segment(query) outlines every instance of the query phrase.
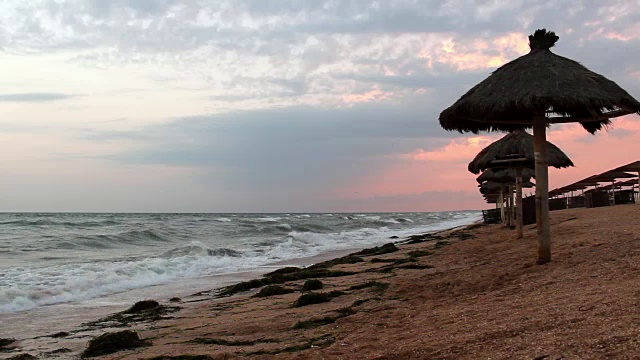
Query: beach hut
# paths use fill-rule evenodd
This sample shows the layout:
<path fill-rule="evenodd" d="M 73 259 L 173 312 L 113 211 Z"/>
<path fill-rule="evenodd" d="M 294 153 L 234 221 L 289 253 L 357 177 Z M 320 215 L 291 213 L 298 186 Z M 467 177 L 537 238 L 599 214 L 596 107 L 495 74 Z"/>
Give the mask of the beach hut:
<path fill-rule="evenodd" d="M 500 67 L 487 78 L 472 88 L 452 105 L 440 114 L 439 120 L 443 129 L 477 133 L 481 131 L 510 131 L 533 128 L 536 178 L 536 220 L 538 236 L 538 263 L 543 264 L 551 261 L 548 191 L 548 152 L 546 144 L 546 128 L 549 124 L 577 122 L 590 133 L 594 133 L 610 123 L 611 118 L 640 112 L 640 103 L 615 83 L 589 70 L 578 62 L 553 54 L 550 50 L 559 38 L 555 33 L 542 29 L 529 36 L 530 52 Z"/>
<path fill-rule="evenodd" d="M 506 135 L 500 139 L 492 143 L 480 151 L 467 167 L 469 171 L 476 174 L 493 166 L 511 167 L 516 169 L 516 218 L 517 238 L 523 238 L 523 232 L 522 187 L 517 179 L 517 172 L 523 169 L 534 167 L 535 162 L 534 141 L 534 137 L 530 134 L 523 130 L 516 130 Z M 548 166 L 552 166 L 558 168 L 563 168 L 574 166 L 573 162 L 557 147 L 553 144 L 547 141 L 546 146 L 548 150 Z M 535 174 L 529 177 L 535 177 Z"/>

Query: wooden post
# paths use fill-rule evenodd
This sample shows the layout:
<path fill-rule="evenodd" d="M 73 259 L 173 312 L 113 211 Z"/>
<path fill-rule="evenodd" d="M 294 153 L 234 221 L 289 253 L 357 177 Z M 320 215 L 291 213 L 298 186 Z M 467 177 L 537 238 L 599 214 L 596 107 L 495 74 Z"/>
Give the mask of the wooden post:
<path fill-rule="evenodd" d="M 638 195 L 636 199 L 636 204 L 640 204 L 640 169 L 638 172 Z M 633 190 L 633 187 L 632 188 Z"/>
<path fill-rule="evenodd" d="M 509 187 L 509 193 L 511 205 L 511 227 L 515 227 L 516 218 L 515 217 L 516 208 L 515 204 L 514 197 L 515 184 L 510 184 Z"/>
<path fill-rule="evenodd" d="M 517 235 L 517 239 L 523 238 L 523 219 L 522 196 L 522 177 L 523 167 L 517 167 L 516 170 L 516 219 Z"/>
<path fill-rule="evenodd" d="M 501 219 L 503 224 L 506 222 L 504 204 L 504 198 L 502 186 L 500 189 L 499 198 L 501 214 Z"/>
<path fill-rule="evenodd" d="M 615 180 L 616 179 L 612 180 L 612 188 L 611 186 L 612 194 L 612 204 L 614 205 L 616 204 L 615 199 L 615 188 L 614 186 Z"/>
<path fill-rule="evenodd" d="M 545 114 L 534 115 L 533 126 L 536 185 L 536 226 L 538 237 L 538 255 L 537 264 L 544 264 L 551 261 L 551 246 L 549 216 L 548 181 L 548 153 L 546 141 L 546 128 L 547 124 Z"/>
<path fill-rule="evenodd" d="M 511 185 L 507 185 L 507 189 L 508 193 L 507 198 L 507 224 L 510 228 L 511 227 L 513 223 L 512 214 L 512 196 Z"/>

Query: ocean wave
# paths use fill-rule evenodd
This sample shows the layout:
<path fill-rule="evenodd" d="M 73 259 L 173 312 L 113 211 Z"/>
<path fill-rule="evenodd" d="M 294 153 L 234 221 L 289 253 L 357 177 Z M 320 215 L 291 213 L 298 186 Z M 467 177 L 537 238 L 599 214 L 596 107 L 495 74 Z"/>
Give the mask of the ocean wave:
<path fill-rule="evenodd" d="M 62 249 L 81 249 L 79 248 L 89 249 L 93 248 L 100 249 L 115 248 L 122 244 L 144 246 L 148 245 L 155 242 L 167 242 L 171 240 L 155 231 L 150 229 L 143 230 L 134 230 L 113 234 L 82 235 L 78 235 L 65 241 L 55 243 L 53 248 Z"/>
<path fill-rule="evenodd" d="M 81 301 L 123 291 L 167 283 L 182 278 L 189 278 L 218 273 L 233 271 L 248 264 L 255 266 L 266 261 L 260 258 L 242 259 L 239 252 L 231 249 L 208 249 L 203 244 L 194 243 L 166 252 L 158 257 L 144 258 L 132 260 L 90 262 L 78 264 L 69 264 L 32 269 L 24 268 L 15 268 L 5 271 L 0 282 L 0 312 L 13 312 L 27 310 L 40 306 L 68 302 Z"/>

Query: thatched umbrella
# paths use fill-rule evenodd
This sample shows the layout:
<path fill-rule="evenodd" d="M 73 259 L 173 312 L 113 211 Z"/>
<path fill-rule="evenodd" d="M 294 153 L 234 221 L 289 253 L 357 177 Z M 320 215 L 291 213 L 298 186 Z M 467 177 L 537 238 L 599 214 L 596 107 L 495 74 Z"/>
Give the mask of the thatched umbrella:
<path fill-rule="evenodd" d="M 516 169 L 510 168 L 496 170 L 489 168 L 484 171 L 476 180 L 480 184 L 487 181 L 501 183 L 507 185 L 504 192 L 501 188 L 498 199 L 503 200 L 503 195 L 507 195 L 507 211 L 506 221 L 509 226 L 513 225 L 513 221 L 517 219 L 517 224 L 521 224 L 522 212 L 521 198 L 522 188 L 522 181 L 528 182 L 534 175 L 534 170 L 530 168 L 520 168 Z M 500 204 L 502 219 L 505 220 L 503 201 Z M 514 205 L 513 192 L 515 188 L 518 201 Z M 514 213 L 514 209 L 520 209 L 516 217 Z M 518 235 L 522 232 L 521 226 L 518 226 Z"/>
<path fill-rule="evenodd" d="M 510 183 L 515 184 L 518 174 L 517 170 L 512 168 L 504 169 L 493 169 L 489 168 L 484 171 L 481 175 L 476 178 L 477 183 L 482 183 L 486 181 L 495 181 L 505 183 Z M 528 181 L 531 177 L 535 178 L 534 169 L 528 168 L 524 168 L 521 175 L 520 175 L 523 179 L 523 181 Z"/>
<path fill-rule="evenodd" d="M 517 222 L 516 226 L 518 239 L 523 237 L 522 187 L 517 179 L 517 172 L 524 168 L 535 166 L 534 137 L 523 130 L 516 130 L 506 135 L 500 139 L 492 143 L 480 151 L 467 167 L 469 171 L 476 174 L 494 165 L 495 161 L 501 159 L 512 159 L 503 166 L 513 165 L 516 169 L 516 198 Z M 548 166 L 559 168 L 574 166 L 573 162 L 557 147 L 553 144 L 547 141 L 546 146 L 548 153 Z"/>
<path fill-rule="evenodd" d="M 610 123 L 610 118 L 640 112 L 640 103 L 615 83 L 572 60 L 553 54 L 550 49 L 560 37 L 543 29 L 529 36 L 530 52 L 500 67 L 487 78 L 472 88 L 451 106 L 441 113 L 439 118 L 442 128 L 464 132 L 495 131 L 510 131 L 533 127 L 535 148 L 537 229 L 539 238 L 538 263 L 542 264 L 551 260 L 548 194 L 548 155 L 546 143 L 546 126 L 551 123 L 579 122 L 588 132 L 594 133 Z"/>

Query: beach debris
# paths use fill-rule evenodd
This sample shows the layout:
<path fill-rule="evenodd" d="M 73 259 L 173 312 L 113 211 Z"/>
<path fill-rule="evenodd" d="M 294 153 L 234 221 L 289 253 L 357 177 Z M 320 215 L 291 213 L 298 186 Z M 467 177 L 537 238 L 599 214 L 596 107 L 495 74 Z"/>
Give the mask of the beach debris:
<path fill-rule="evenodd" d="M 0 338 L 0 352 L 5 351 L 11 350 L 16 348 L 17 347 L 13 345 L 16 341 L 15 339 L 11 338 Z"/>
<path fill-rule="evenodd" d="M 88 346 L 81 355 L 82 358 L 86 358 L 109 354 L 124 350 L 137 348 L 151 345 L 150 342 L 142 340 L 135 331 L 127 330 L 116 332 L 103 334 L 90 340 Z"/>
<path fill-rule="evenodd" d="M 293 303 L 294 307 L 299 307 L 316 304 L 327 302 L 336 297 L 344 295 L 345 293 L 341 291 L 332 291 L 328 293 L 314 293 L 314 292 L 303 294 Z"/>
<path fill-rule="evenodd" d="M 123 313 L 128 314 L 140 313 L 145 311 L 159 309 L 160 305 L 157 301 L 153 300 L 143 300 L 137 302 Z"/>
<path fill-rule="evenodd" d="M 218 294 L 218 296 L 229 296 L 237 293 L 247 291 L 259 287 L 276 284 L 282 284 L 289 281 L 293 281 L 305 279 L 332 277 L 348 276 L 356 273 L 353 272 L 335 270 L 331 270 L 323 268 L 308 268 L 287 267 L 265 274 L 263 278 L 246 281 L 222 288 Z"/>
<path fill-rule="evenodd" d="M 253 295 L 253 297 L 266 297 L 278 295 L 288 294 L 294 292 L 294 290 L 286 288 L 282 286 L 278 285 L 268 285 L 260 290 L 257 294 Z"/>
<path fill-rule="evenodd" d="M 415 250 L 407 253 L 410 257 L 414 257 L 414 258 L 432 255 L 433 253 L 429 251 L 423 250 Z"/>
<path fill-rule="evenodd" d="M 399 251 L 399 249 L 395 244 L 391 243 L 388 243 L 381 246 L 374 247 L 372 248 L 364 249 L 358 252 L 351 254 L 352 255 L 367 256 L 376 255 L 380 255 L 394 252 Z"/>
<path fill-rule="evenodd" d="M 182 299 L 178 297 L 173 297 L 168 300 L 171 302 L 178 302 L 182 301 Z"/>
<path fill-rule="evenodd" d="M 324 285 L 321 280 L 315 279 L 306 280 L 303 286 L 302 291 L 307 291 L 318 290 L 323 289 Z"/>
<path fill-rule="evenodd" d="M 390 236 L 389 239 L 398 239 L 399 237 L 395 235 L 394 236 Z"/>
<path fill-rule="evenodd" d="M 421 243 L 427 241 L 439 240 L 443 239 L 443 237 L 439 235 L 429 234 L 431 233 L 425 233 L 427 234 L 417 235 L 413 235 L 408 237 L 405 243 L 408 244 L 414 244 Z"/>
<path fill-rule="evenodd" d="M 307 269 L 313 269 L 326 268 L 342 264 L 353 264 L 361 262 L 364 262 L 364 258 L 351 254 L 346 256 L 322 262 L 308 267 Z"/>
<path fill-rule="evenodd" d="M 61 331 L 56 333 L 55 333 L 48 336 L 48 337 L 55 338 L 61 338 L 69 336 L 70 334 L 69 332 Z"/>
<path fill-rule="evenodd" d="M 159 304 L 156 300 L 143 300 L 136 303 L 127 310 L 113 314 L 95 321 L 85 323 L 85 325 L 91 328 L 120 327 L 128 326 L 132 323 L 156 321 L 169 318 L 165 315 L 178 311 L 181 307 L 173 306 L 167 306 Z"/>
<path fill-rule="evenodd" d="M 28 353 L 23 353 L 21 354 L 19 354 L 11 357 L 7 360 L 33 360 L 38 358 Z"/>
<path fill-rule="evenodd" d="M 435 243 L 434 248 L 434 249 L 438 249 L 449 245 L 451 244 L 447 241 L 442 240 Z"/>

